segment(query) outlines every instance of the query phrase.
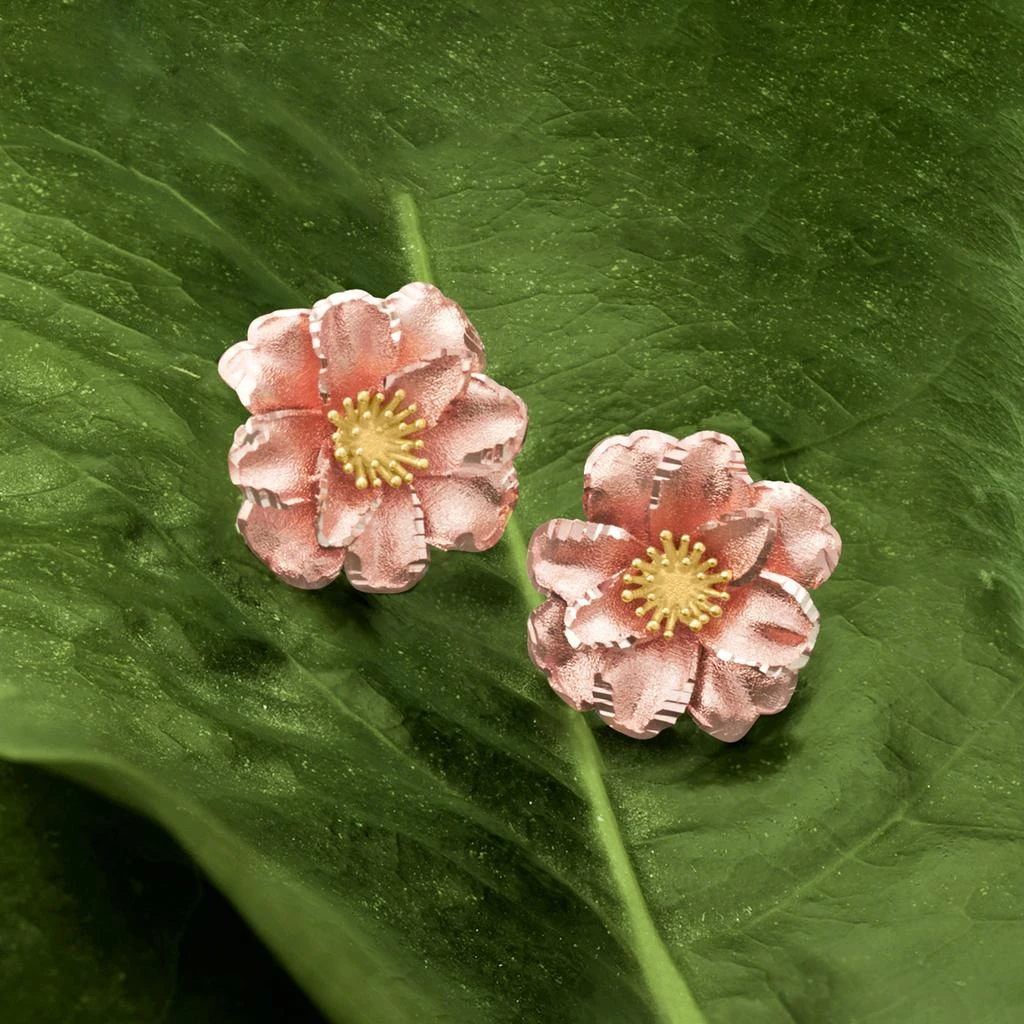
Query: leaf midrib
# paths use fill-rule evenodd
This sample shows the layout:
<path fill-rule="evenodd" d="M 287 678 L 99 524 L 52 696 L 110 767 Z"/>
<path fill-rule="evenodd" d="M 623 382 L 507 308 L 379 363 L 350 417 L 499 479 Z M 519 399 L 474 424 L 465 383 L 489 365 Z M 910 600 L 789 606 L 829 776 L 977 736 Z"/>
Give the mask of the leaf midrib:
<path fill-rule="evenodd" d="M 654 1011 L 665 1024 L 705 1024 L 705 1020 L 655 924 L 628 851 L 616 811 L 604 780 L 603 759 L 591 729 L 584 715 L 563 704 L 561 710 L 574 760 L 578 768 L 582 794 L 590 805 L 594 833 L 599 842 L 626 915 L 629 934 L 634 944 L 633 952 L 651 997 Z M 514 514 L 510 518 L 504 537 L 518 587 L 529 612 L 543 601 L 533 587 L 526 572 L 526 545 L 519 522 Z"/>
<path fill-rule="evenodd" d="M 617 814 L 604 781 L 603 759 L 585 716 L 562 704 L 561 713 L 579 774 L 582 794 L 590 806 L 593 827 L 624 909 L 634 955 L 651 998 L 652 1008 L 664 1024 L 705 1024 L 705 1020 L 655 924 L 627 848 Z M 431 265 L 415 199 L 409 192 L 396 193 L 395 204 L 399 234 L 403 240 L 414 278 L 431 282 Z M 502 540 L 511 564 L 513 576 L 528 613 L 543 600 L 533 586 L 526 571 L 527 545 L 518 519 L 514 513 L 510 517 Z"/>

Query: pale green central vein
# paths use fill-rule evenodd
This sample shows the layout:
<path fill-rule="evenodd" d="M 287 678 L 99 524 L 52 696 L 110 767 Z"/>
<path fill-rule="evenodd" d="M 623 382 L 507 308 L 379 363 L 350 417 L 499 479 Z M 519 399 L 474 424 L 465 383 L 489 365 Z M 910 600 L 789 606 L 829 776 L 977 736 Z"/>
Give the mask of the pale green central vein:
<path fill-rule="evenodd" d="M 414 280 L 432 283 L 432 272 L 427 248 L 420 224 L 418 209 L 412 195 L 407 192 L 400 192 L 395 199 L 399 231 L 411 268 Z"/>
<path fill-rule="evenodd" d="M 613 880 L 620 895 L 637 961 L 658 1016 L 666 1024 L 705 1024 L 705 1020 L 670 954 L 654 922 L 627 848 L 604 778 L 601 753 L 585 717 L 564 705 L 570 744 L 575 752 L 582 787 L 592 809 L 594 831 L 601 845 Z M 407 192 L 396 195 L 398 225 L 415 279 L 431 282 L 431 267 L 414 198 Z M 514 577 L 527 608 L 533 610 L 542 600 L 531 583 L 526 568 L 527 545 L 518 520 L 514 514 L 509 519 L 502 542 L 511 562 Z"/>
<path fill-rule="evenodd" d="M 592 808 L 594 830 L 604 852 L 615 886 L 620 894 L 637 960 L 657 1013 L 666 1024 L 704 1024 L 704 1018 L 671 956 L 653 920 L 627 848 L 604 778 L 601 753 L 584 715 L 562 705 L 582 787 Z M 520 591 L 529 610 L 538 605 L 541 599 L 533 587 L 526 570 L 526 543 L 516 515 L 511 515 L 503 538 Z"/>

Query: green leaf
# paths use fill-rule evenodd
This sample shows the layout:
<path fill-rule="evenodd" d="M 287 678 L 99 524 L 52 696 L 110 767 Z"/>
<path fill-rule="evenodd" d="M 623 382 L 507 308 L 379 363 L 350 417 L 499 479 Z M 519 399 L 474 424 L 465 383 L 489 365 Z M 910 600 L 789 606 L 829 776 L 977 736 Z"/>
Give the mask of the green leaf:
<path fill-rule="evenodd" d="M 1013 4 L 684 4 L 280 4 L 71 2 L 57 7 L 14 0 L 6 5 L 0 191 L 0 538 L 0 755 L 54 767 L 150 815 L 182 843 L 332 1020 L 393 1024 L 472 1021 L 689 1022 L 1012 1021 L 1024 996 L 1020 787 L 1023 545 L 1014 519 L 1022 498 L 1020 259 L 1024 26 Z M 824 628 L 793 705 L 732 747 L 683 724 L 651 743 L 634 743 L 566 710 L 526 659 L 523 539 L 543 519 L 579 513 L 582 461 L 601 437 L 642 427 L 731 432 L 760 476 L 797 480 L 829 505 L 846 545 L 838 573 L 817 596 Z M 440 554 L 418 588 L 402 598 L 291 590 L 271 578 L 233 531 L 238 495 L 226 480 L 225 452 L 243 410 L 216 377 L 215 360 L 257 314 L 356 286 L 379 294 L 428 275 L 467 309 L 488 346 L 492 374 L 528 401 L 532 430 L 520 463 L 522 499 L 506 541 L 488 555 Z"/>
<path fill-rule="evenodd" d="M 286 1019 L 297 1024 L 323 1022 L 221 898 L 202 885 L 189 861 L 166 835 L 128 812 L 36 768 L 0 764 L 0 969 L 5 1024 L 138 1024 L 151 1021 L 256 1024 Z"/>
<path fill-rule="evenodd" d="M 200 895 L 196 875 L 186 860 L 152 825 L 143 830 L 126 812 L 79 792 L 66 782 L 29 768 L 1 765 L 0 770 L 0 956 L 0 978 L 5 1020 L 20 1024 L 62 1020 L 119 1024 L 158 1019 L 173 998 L 179 942 Z"/>

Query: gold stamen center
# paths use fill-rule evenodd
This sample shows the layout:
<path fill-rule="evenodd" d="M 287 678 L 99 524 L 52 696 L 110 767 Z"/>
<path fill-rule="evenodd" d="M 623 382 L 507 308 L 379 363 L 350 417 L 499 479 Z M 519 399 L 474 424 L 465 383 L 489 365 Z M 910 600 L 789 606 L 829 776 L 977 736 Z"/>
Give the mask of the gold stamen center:
<path fill-rule="evenodd" d="M 343 413 L 331 409 L 327 418 L 336 429 L 332 436 L 334 456 L 346 474 L 354 475 L 356 488 L 381 487 L 386 482 L 396 488 L 413 480 L 411 469 L 426 469 L 429 461 L 412 453 L 424 447 L 423 440 L 412 440 L 412 436 L 427 427 L 424 419 L 409 420 L 417 408 L 414 402 L 401 409 L 406 393 L 398 388 L 386 405 L 384 393 L 359 392 L 355 400 L 347 396 L 343 401 Z"/>
<path fill-rule="evenodd" d="M 704 557 L 705 545 L 699 541 L 692 543 L 688 535 L 680 535 L 678 546 L 674 544 L 671 531 L 661 531 L 662 552 L 653 547 L 647 547 L 647 561 L 637 558 L 632 561 L 633 573 L 625 576 L 624 581 L 632 586 L 622 591 L 622 598 L 626 603 L 639 600 L 645 602 L 635 610 L 638 617 L 652 613 L 646 628 L 652 632 L 663 632 L 664 637 L 673 637 L 676 624 L 681 622 L 698 633 L 710 619 L 720 617 L 723 611 L 721 605 L 730 599 L 729 592 L 714 589 L 716 585 L 728 583 L 733 577 L 728 569 L 715 572 L 718 560 Z"/>

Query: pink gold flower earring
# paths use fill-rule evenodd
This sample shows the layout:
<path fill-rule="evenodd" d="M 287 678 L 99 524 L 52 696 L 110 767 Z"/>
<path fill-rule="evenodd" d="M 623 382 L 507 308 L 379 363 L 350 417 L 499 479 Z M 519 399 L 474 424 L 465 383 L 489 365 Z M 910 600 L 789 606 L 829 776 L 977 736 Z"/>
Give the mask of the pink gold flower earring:
<path fill-rule="evenodd" d="M 700 728 L 725 742 L 741 739 L 760 715 L 778 712 L 789 703 L 800 668 L 807 662 L 819 630 L 819 617 L 808 592 L 832 575 L 842 546 L 825 506 L 794 483 L 752 480 L 734 439 L 708 430 L 680 439 L 646 430 L 606 439 L 594 448 L 585 465 L 583 505 L 587 520 L 555 519 L 538 527 L 530 541 L 528 567 L 533 583 L 548 599 L 532 613 L 529 625 L 529 651 L 559 697 L 578 711 L 596 709 L 609 726 L 634 738 L 649 739 L 688 713 Z"/>
<path fill-rule="evenodd" d="M 311 308 L 271 312 L 251 322 L 246 339 L 225 351 L 218 370 L 252 415 L 237 431 L 228 458 L 230 477 L 245 497 L 236 524 L 250 548 L 279 578 L 298 588 L 324 587 L 344 570 L 354 588 L 375 593 L 397 593 L 413 587 L 429 566 L 428 547 L 480 552 L 498 543 L 516 501 L 518 488 L 513 461 L 523 442 L 528 418 L 522 400 L 484 374 L 484 348 L 462 308 L 430 284 L 414 282 L 381 300 L 357 289 L 333 294 Z"/>

